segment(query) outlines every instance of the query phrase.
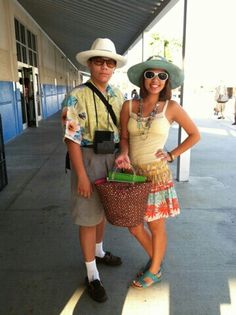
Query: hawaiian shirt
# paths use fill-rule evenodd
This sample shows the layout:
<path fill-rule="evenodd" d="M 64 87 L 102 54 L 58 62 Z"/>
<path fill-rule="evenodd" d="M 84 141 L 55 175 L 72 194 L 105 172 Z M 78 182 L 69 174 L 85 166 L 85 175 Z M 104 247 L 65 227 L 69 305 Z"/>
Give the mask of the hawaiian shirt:
<path fill-rule="evenodd" d="M 104 104 L 96 94 L 88 87 L 82 84 L 73 89 L 65 98 L 62 103 L 62 121 L 64 128 L 64 138 L 67 138 L 77 143 L 82 146 L 92 145 L 93 143 L 94 134 L 95 130 L 108 130 L 114 132 L 114 142 L 119 143 L 119 130 L 114 124 Z M 118 125 L 119 127 L 119 121 L 120 111 L 124 100 L 122 94 L 119 90 L 108 85 L 106 91 L 106 98 L 111 105 L 116 116 Z M 97 120 L 96 117 L 96 109 L 97 111 Z M 89 81 L 93 83 L 90 79 Z"/>

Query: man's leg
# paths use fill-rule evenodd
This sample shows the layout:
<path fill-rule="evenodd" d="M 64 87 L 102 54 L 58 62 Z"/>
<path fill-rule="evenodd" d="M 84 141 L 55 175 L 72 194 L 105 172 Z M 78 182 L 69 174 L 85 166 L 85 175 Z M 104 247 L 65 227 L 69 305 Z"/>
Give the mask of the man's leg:
<path fill-rule="evenodd" d="M 104 251 L 103 248 L 103 243 L 105 228 L 106 223 L 106 219 L 104 218 L 101 223 L 96 226 L 96 245 L 95 249 L 96 261 L 98 263 L 102 263 L 106 265 L 114 266 L 118 266 L 122 264 L 122 261 L 120 257 L 114 255 L 107 251 Z"/>
<path fill-rule="evenodd" d="M 96 227 L 96 243 L 99 243 L 103 241 L 105 228 L 105 218 L 104 218 L 101 223 L 99 223 Z"/>
<path fill-rule="evenodd" d="M 90 227 L 84 226 L 80 226 L 79 229 L 79 233 L 80 243 L 82 251 L 85 261 L 90 261 L 94 259 L 95 257 L 95 253 L 96 235 L 96 226 L 88 226 Z"/>
<path fill-rule="evenodd" d="M 86 280 L 88 292 L 91 298 L 98 302 L 106 302 L 107 298 L 106 292 L 100 280 L 99 273 L 97 269 L 95 257 L 96 239 L 96 232 L 97 226 L 87 227 L 80 226 L 79 231 L 79 235 L 81 247 L 84 258 L 87 271 L 87 276 Z"/>
<path fill-rule="evenodd" d="M 85 263 L 87 268 L 87 272 L 89 281 L 96 280 L 94 279 L 99 279 L 99 274 L 96 266 L 95 257 L 96 236 L 96 226 L 87 227 L 85 226 L 80 226 L 79 229 L 79 235 L 80 243 Z"/>
<path fill-rule="evenodd" d="M 219 112 L 218 119 L 222 119 L 223 118 L 222 107 L 222 103 L 218 103 Z"/>
<path fill-rule="evenodd" d="M 234 111 L 234 123 L 232 123 L 232 125 L 236 125 L 236 99 L 235 97 Z"/>

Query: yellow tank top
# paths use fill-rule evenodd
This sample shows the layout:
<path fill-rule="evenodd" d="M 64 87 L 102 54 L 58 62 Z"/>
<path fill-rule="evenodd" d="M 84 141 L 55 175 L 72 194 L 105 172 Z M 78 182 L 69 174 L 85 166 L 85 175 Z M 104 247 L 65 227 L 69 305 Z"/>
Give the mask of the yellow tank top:
<path fill-rule="evenodd" d="M 129 154 L 131 161 L 132 165 L 137 165 L 151 163 L 157 161 L 155 154 L 158 149 L 163 149 L 168 137 L 169 132 L 170 124 L 165 115 L 166 110 L 169 101 L 166 101 L 162 113 L 157 113 L 152 121 L 150 128 L 146 132 L 145 134 L 142 134 L 142 128 L 139 128 L 138 120 L 138 115 L 132 112 L 132 99 L 129 104 L 129 111 L 130 117 L 128 122 L 129 142 Z M 148 117 L 143 117 L 142 121 L 145 125 L 145 121 L 147 121 Z"/>

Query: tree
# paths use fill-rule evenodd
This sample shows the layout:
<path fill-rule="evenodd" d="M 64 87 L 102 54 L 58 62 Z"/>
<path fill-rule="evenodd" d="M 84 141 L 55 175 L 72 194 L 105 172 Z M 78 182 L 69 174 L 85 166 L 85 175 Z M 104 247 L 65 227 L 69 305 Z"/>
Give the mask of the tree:
<path fill-rule="evenodd" d="M 156 33 L 152 33 L 150 37 L 149 47 L 150 49 L 150 55 L 159 55 L 165 57 L 167 60 L 172 61 L 176 60 L 176 58 L 182 58 L 182 45 L 181 40 L 173 38 L 168 38 L 170 39 L 165 38 L 160 34 Z"/>

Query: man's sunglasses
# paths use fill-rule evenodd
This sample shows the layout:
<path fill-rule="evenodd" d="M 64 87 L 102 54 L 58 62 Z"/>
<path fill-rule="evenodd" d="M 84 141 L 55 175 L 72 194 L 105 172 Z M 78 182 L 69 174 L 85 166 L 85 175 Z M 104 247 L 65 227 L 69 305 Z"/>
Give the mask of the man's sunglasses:
<path fill-rule="evenodd" d="M 107 66 L 107 67 L 112 68 L 116 67 L 116 61 L 112 59 L 106 59 L 99 57 L 95 57 L 90 59 L 95 65 L 99 66 L 103 66 L 104 64 L 105 62 Z"/>
<path fill-rule="evenodd" d="M 166 81 L 168 78 L 168 74 L 165 72 L 159 72 L 157 73 L 153 71 L 145 71 L 144 74 L 144 78 L 147 79 L 152 79 L 157 77 L 158 79 L 162 81 Z"/>

